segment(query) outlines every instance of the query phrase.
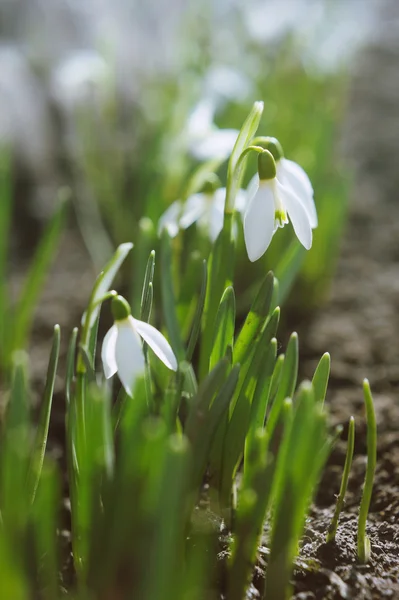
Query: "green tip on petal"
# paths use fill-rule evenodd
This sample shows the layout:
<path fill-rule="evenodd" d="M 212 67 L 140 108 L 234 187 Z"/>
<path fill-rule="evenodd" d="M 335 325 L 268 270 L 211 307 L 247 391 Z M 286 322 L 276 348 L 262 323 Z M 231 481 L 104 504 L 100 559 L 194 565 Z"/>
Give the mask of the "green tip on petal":
<path fill-rule="evenodd" d="M 130 306 L 126 299 L 120 295 L 119 295 L 112 299 L 111 308 L 114 321 L 121 321 L 127 319 L 131 315 L 131 311 Z"/>
<path fill-rule="evenodd" d="M 265 150 L 258 154 L 258 172 L 260 180 L 273 180 L 276 176 L 276 165 L 273 156 L 269 150 Z"/>
<path fill-rule="evenodd" d="M 271 153 L 273 157 L 276 162 L 285 156 L 282 147 L 280 143 L 276 138 L 272 137 L 265 137 L 260 140 L 258 145 L 267 150 Z"/>
<path fill-rule="evenodd" d="M 210 173 L 205 180 L 202 188 L 202 192 L 205 194 L 211 194 L 221 187 L 221 182 L 219 178 L 216 174 L 212 173 Z"/>

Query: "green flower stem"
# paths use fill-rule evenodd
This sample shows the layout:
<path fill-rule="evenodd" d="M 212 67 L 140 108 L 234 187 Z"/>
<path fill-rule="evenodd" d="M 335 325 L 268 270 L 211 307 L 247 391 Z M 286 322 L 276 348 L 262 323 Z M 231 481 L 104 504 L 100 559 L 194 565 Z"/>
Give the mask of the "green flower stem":
<path fill-rule="evenodd" d="M 347 488 L 349 476 L 351 468 L 354 450 L 355 432 L 355 421 L 353 416 L 350 417 L 349 424 L 347 446 L 347 450 L 343 474 L 339 493 L 333 517 L 327 533 L 326 541 L 327 543 L 332 542 L 335 538 L 340 514 L 344 505 L 344 500 Z"/>
<path fill-rule="evenodd" d="M 259 154 L 263 153 L 264 149 L 259 146 L 254 146 L 250 145 L 240 154 L 235 167 L 231 175 L 227 180 L 225 210 L 225 214 L 234 213 L 235 198 L 243 176 L 246 161 L 250 152 L 255 152 Z"/>
<path fill-rule="evenodd" d="M 370 504 L 373 486 L 376 465 L 377 451 L 377 430 L 375 413 L 373 399 L 371 393 L 369 382 L 366 378 L 363 382 L 363 390 L 366 409 L 367 425 L 367 465 L 364 488 L 360 506 L 358 524 L 357 547 L 359 561 L 363 563 L 368 563 L 370 556 L 370 541 L 366 533 L 366 525 Z"/>

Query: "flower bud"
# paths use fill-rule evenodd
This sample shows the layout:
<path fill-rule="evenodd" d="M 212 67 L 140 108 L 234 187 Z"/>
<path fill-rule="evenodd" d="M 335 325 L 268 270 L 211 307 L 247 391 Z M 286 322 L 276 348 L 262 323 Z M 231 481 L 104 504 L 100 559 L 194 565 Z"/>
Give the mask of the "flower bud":
<path fill-rule="evenodd" d="M 112 299 L 111 305 L 111 309 L 114 321 L 122 321 L 126 319 L 131 315 L 131 311 L 130 306 L 124 297 L 119 295 Z"/>
<path fill-rule="evenodd" d="M 269 150 L 265 150 L 258 154 L 258 172 L 260 180 L 273 180 L 276 176 L 276 165 L 273 156 Z"/>

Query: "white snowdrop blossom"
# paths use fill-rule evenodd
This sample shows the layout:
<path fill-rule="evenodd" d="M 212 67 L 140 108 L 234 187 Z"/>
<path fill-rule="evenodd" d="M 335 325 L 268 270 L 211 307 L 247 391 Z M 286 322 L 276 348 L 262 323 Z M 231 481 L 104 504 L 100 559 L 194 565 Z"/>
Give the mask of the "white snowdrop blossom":
<path fill-rule="evenodd" d="M 188 149 L 192 156 L 198 160 L 202 161 L 219 158 L 224 159 L 228 157 L 232 151 L 238 136 L 238 130 L 232 129 L 219 129 L 213 122 L 215 110 L 214 102 L 209 99 L 204 99 L 199 102 L 190 115 L 188 119 L 185 132 L 185 136 Z"/>
<path fill-rule="evenodd" d="M 188 198 L 184 205 L 179 199 L 170 205 L 170 206 L 161 217 L 158 223 L 158 234 L 160 235 L 165 228 L 171 237 L 175 237 L 180 229 L 186 229 L 195 223 L 202 229 L 212 242 L 214 242 L 223 228 L 226 192 L 226 188 L 218 188 L 215 190 L 194 194 Z M 236 199 L 235 209 L 242 214 L 245 208 L 247 195 L 244 190 L 239 190 Z"/>
<path fill-rule="evenodd" d="M 312 186 L 306 174 L 299 165 L 282 157 L 275 162 L 272 153 L 267 150 L 258 155 L 258 173 L 252 180 L 248 188 L 248 200 L 244 218 L 244 236 L 249 259 L 253 262 L 257 260 L 265 253 L 277 229 L 287 224 L 289 219 L 300 242 L 306 249 L 310 249 L 312 242 L 312 229 L 317 226 L 317 215 L 314 203 Z"/>
<path fill-rule="evenodd" d="M 109 380 L 116 372 L 126 392 L 132 397 L 135 379 L 144 373 L 145 361 L 141 338 L 145 341 L 157 356 L 169 369 L 176 371 L 178 367 L 177 361 L 172 349 L 163 335 L 154 327 L 146 322 L 135 319 L 130 313 L 130 308 L 124 297 L 118 296 L 112 300 L 112 309 L 114 317 L 114 324 L 104 337 L 101 354 L 105 376 Z"/>

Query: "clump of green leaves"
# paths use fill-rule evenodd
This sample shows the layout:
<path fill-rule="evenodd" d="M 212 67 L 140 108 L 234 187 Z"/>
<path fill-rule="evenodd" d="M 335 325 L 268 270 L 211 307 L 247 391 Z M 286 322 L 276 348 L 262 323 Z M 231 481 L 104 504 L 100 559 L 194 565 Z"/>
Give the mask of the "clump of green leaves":
<path fill-rule="evenodd" d="M 232 206 L 260 118 L 258 102 L 243 125 L 229 164 L 227 189 L 232 201 L 226 204 L 224 224 L 207 261 L 193 253 L 183 257 L 179 243 L 164 232 L 161 241 L 161 303 L 156 294 L 156 253 L 152 251 L 141 270 L 143 286 L 135 279 L 135 301 L 143 320 L 162 320 L 180 367 L 172 374 L 144 348 L 145 370 L 135 382 L 132 396 L 106 382 L 96 366 L 99 324 L 102 305 L 117 294 L 112 288 L 114 279 L 131 250 L 132 243 L 121 244 L 97 278 L 79 329 L 73 329 L 68 350 L 65 387 L 66 460 L 70 506 L 70 527 L 67 548 L 60 535 L 61 486 L 59 473 L 53 462 L 45 457 L 61 333 L 56 325 L 39 425 L 35 431 L 30 418 L 26 354 L 12 352 L 13 375 L 10 396 L 0 439 L 0 523 L 1 597 L 23 599 L 33 596 L 53 600 L 62 595 L 83 600 L 114 598 L 166 599 L 218 598 L 222 592 L 229 600 L 243 600 L 250 585 L 260 543 L 269 549 L 265 581 L 260 593 L 265 598 L 284 599 L 289 596 L 291 574 L 307 513 L 335 437 L 329 433 L 324 405 L 330 366 L 329 354 L 323 355 L 311 380 L 298 384 L 299 347 L 297 333 L 292 333 L 284 353 L 278 353 L 279 285 L 272 272 L 264 274 L 244 319 L 237 318 L 234 267 L 236 244 Z M 135 250 L 143 258 L 149 237 L 142 235 Z M 368 505 L 364 504 L 360 516 L 367 515 Z"/>

